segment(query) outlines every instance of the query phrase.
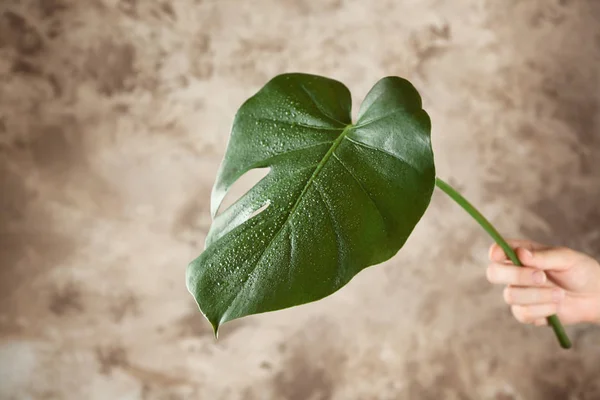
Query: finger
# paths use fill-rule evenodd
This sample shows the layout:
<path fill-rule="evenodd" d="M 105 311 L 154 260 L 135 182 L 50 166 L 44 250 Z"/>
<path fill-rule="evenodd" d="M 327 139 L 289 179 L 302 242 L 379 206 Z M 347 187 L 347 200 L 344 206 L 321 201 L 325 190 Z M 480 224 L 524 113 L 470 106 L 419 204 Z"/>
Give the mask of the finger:
<path fill-rule="evenodd" d="M 523 264 L 528 266 L 546 270 L 564 271 L 572 267 L 575 263 L 581 259 L 581 254 L 571 249 L 563 247 L 552 247 L 554 248 L 538 249 L 517 248 L 517 255 Z"/>
<path fill-rule="evenodd" d="M 535 286 L 539 287 L 544 286 L 551 286 L 544 272 L 538 269 L 527 267 L 519 267 L 512 265 L 494 263 L 489 265 L 486 271 L 486 275 L 489 282 L 495 284 L 501 284 L 519 286 Z"/>
<path fill-rule="evenodd" d="M 506 303 L 510 305 L 531 305 L 538 304 L 559 303 L 565 298 L 565 291 L 559 288 L 543 288 L 521 287 L 511 286 L 509 285 L 504 289 L 503 296 Z"/>
<path fill-rule="evenodd" d="M 557 313 L 558 309 L 558 305 L 554 303 L 549 304 L 531 305 L 526 306 L 516 305 L 512 306 L 511 309 L 513 315 L 519 322 L 528 324 L 533 323 L 538 320 L 544 318 L 548 317 Z"/>
<path fill-rule="evenodd" d="M 548 325 L 548 322 L 546 318 L 542 318 L 534 321 L 534 325 L 539 326 L 544 326 Z"/>
<path fill-rule="evenodd" d="M 530 250 L 542 249 L 548 247 L 544 245 L 533 241 L 526 240 L 510 239 L 506 241 L 512 249 L 516 249 L 520 247 Z M 489 260 L 496 262 L 507 261 L 508 258 L 504 251 L 498 244 L 494 243 L 494 244 L 490 246 L 489 253 Z"/>

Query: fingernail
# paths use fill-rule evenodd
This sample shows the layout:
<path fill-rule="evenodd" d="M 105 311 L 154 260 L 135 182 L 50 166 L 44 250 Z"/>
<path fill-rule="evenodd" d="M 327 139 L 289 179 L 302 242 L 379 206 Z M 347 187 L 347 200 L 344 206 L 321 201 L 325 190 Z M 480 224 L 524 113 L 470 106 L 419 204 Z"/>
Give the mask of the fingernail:
<path fill-rule="evenodd" d="M 542 271 L 535 271 L 533 274 L 533 279 L 536 284 L 542 284 L 545 282 L 546 278 L 546 276 L 544 272 Z"/>
<path fill-rule="evenodd" d="M 554 289 L 552 294 L 553 300 L 554 302 L 559 303 L 564 297 L 564 291 L 560 289 Z"/>
<path fill-rule="evenodd" d="M 523 248 L 522 251 L 522 255 L 524 255 L 527 259 L 531 259 L 533 256 L 532 252 L 530 250 Z"/>

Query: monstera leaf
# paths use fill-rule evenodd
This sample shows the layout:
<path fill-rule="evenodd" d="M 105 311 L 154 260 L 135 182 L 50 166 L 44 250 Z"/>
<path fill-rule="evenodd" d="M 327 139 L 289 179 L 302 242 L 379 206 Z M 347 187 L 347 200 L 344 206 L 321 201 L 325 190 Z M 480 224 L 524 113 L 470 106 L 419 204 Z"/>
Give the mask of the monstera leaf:
<path fill-rule="evenodd" d="M 408 81 L 397 77 L 382 78 L 371 90 L 362 103 L 356 123 L 351 122 L 351 94 L 342 83 L 323 77 L 305 74 L 285 74 L 276 77 L 242 105 L 236 116 L 230 140 L 212 193 L 211 206 L 213 222 L 206 241 L 206 250 L 187 267 L 187 286 L 217 335 L 220 324 L 252 314 L 281 309 L 315 301 L 335 292 L 366 267 L 383 262 L 398 252 L 428 207 L 433 190 L 436 185 L 473 217 L 502 248 L 515 265 L 521 264 L 514 251 L 486 218 L 450 185 L 436 177 L 430 138 L 430 119 L 422 108 L 419 94 Z M 217 214 L 227 191 L 242 175 L 255 168 L 270 168 L 270 173 L 227 209 Z M 569 349 L 572 345 L 558 317 L 553 315 L 547 318 L 562 347 Z"/>
<path fill-rule="evenodd" d="M 211 206 L 213 221 L 206 243 L 206 250 L 187 268 L 187 286 L 216 332 L 221 324 L 247 315 L 276 310 L 318 300 L 338 290 L 364 268 L 387 260 L 399 251 L 428 207 L 435 184 L 435 170 L 430 138 L 430 119 L 422 108 L 419 94 L 407 80 L 396 77 L 382 78 L 371 90 L 362 103 L 356 123 L 351 122 L 351 98 L 349 90 L 340 82 L 323 77 L 305 74 L 285 74 L 276 77 L 242 105 L 235 118 L 229 143 L 212 193 Z M 228 190 L 237 179 L 251 169 L 269 167 L 270 172 L 234 204 L 217 215 L 217 211 Z"/>

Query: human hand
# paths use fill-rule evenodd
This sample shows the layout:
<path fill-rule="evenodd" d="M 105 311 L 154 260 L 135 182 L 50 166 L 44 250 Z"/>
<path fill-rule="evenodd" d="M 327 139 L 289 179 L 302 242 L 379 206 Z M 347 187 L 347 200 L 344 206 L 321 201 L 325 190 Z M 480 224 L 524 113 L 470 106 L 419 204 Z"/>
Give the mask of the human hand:
<path fill-rule="evenodd" d="M 515 266 L 507 257 L 502 249 L 496 243 L 490 247 L 489 256 L 491 263 L 487 269 L 487 278 L 491 283 L 507 285 L 504 291 L 504 301 L 511 306 L 512 315 L 521 323 L 540 325 L 547 325 L 546 317 L 556 314 L 564 324 L 573 324 L 587 322 L 600 323 L 600 264 L 591 257 L 568 248 L 547 246 L 527 240 L 508 240 L 509 244 L 515 251 L 523 267 Z"/>

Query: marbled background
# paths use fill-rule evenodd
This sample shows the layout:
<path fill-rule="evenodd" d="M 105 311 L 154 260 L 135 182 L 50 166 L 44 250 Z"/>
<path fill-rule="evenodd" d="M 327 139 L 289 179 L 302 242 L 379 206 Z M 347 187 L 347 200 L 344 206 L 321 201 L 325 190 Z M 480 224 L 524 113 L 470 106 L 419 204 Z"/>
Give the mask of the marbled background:
<path fill-rule="evenodd" d="M 0 399 L 197 399 L 292 400 L 387 399 L 600 400 L 600 329 L 583 326 L 569 328 L 577 349 L 562 352 L 549 329 L 521 326 L 512 319 L 498 288 L 487 284 L 484 274 L 490 238 L 440 191 L 404 249 L 388 263 L 364 271 L 344 289 L 322 301 L 284 311 L 246 318 L 226 325 L 216 342 L 184 285 L 185 265 L 200 253 L 209 224 L 209 194 L 236 109 L 276 73 L 295 71 L 321 74 L 341 80 L 352 90 L 356 106 L 374 83 L 386 74 L 409 78 L 421 92 L 432 121 L 438 174 L 458 187 L 507 235 L 566 245 L 600 256 L 600 55 L 600 0 L 377 0 L 0 0 Z"/>

